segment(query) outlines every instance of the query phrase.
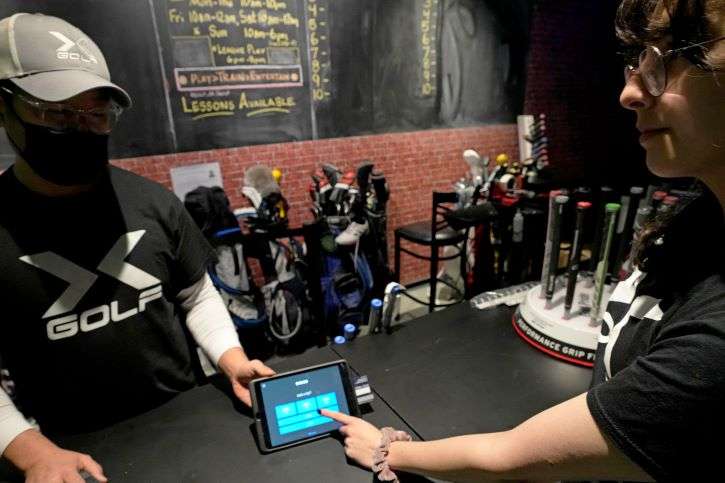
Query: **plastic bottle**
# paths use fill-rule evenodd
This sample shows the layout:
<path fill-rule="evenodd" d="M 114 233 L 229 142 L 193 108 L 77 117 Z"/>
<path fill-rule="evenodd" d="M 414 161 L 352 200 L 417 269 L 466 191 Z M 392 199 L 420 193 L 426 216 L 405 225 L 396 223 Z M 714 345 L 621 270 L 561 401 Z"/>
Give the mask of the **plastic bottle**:
<path fill-rule="evenodd" d="M 354 324 L 348 323 L 350 324 L 346 324 L 343 328 L 344 336 L 346 340 L 350 340 L 354 339 L 357 333 L 357 328 Z"/>
<path fill-rule="evenodd" d="M 369 333 L 376 333 L 380 327 L 381 315 L 383 303 L 380 299 L 375 298 L 370 301 L 370 309 L 368 321 Z"/>

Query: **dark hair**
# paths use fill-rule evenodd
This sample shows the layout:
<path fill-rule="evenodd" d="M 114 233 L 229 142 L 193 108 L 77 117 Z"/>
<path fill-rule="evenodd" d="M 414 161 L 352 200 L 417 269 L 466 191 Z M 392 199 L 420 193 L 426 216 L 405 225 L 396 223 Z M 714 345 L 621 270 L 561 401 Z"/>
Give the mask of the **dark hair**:
<path fill-rule="evenodd" d="M 718 272 L 725 277 L 725 220 L 722 207 L 717 198 L 702 182 L 696 181 L 694 188 L 698 195 L 691 198 L 681 198 L 677 208 L 673 213 L 656 219 L 641 230 L 637 235 L 632 255 L 634 265 L 652 276 L 660 291 L 659 298 L 671 295 L 683 295 L 693 286 L 708 276 Z"/>
<path fill-rule="evenodd" d="M 628 62 L 634 61 L 644 45 L 655 43 L 667 37 L 671 37 L 670 48 L 680 48 L 710 40 L 718 35 L 714 30 L 715 23 L 722 20 L 725 13 L 725 0 L 624 0 L 619 6 L 615 22 L 617 36 L 622 44 L 623 54 Z M 686 50 L 682 55 L 696 66 L 708 70 L 714 67 L 707 58 L 708 46 Z"/>
<path fill-rule="evenodd" d="M 720 206 L 717 200 L 701 182 L 695 180 L 688 190 L 694 195 L 685 199 L 681 198 L 672 210 L 665 211 L 658 214 L 649 222 L 644 225 L 635 235 L 631 253 L 632 262 L 643 271 L 649 271 L 653 262 L 652 251 L 660 238 L 667 232 L 674 228 L 675 220 L 685 218 L 687 212 L 693 214 L 698 218 L 697 222 L 702 214 L 701 207 L 706 198 L 711 198 L 707 204 L 719 210 Z M 711 210 L 705 209 L 706 213 L 711 214 Z"/>

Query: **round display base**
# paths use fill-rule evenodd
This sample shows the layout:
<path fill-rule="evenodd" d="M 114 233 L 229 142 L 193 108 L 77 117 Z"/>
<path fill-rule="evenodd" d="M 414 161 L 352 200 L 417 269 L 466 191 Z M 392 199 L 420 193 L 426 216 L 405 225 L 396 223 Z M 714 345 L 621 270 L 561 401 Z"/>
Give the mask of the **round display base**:
<path fill-rule="evenodd" d="M 565 294 L 564 278 L 559 279 L 556 285 L 557 289 L 548 308 L 545 298 L 540 297 L 542 286 L 538 285 L 529 290 L 513 317 L 513 326 L 520 337 L 533 346 L 551 356 L 568 362 L 587 367 L 593 367 L 601 321 L 593 324 L 590 319 L 590 309 L 594 288 L 590 277 L 583 276 L 577 282 L 575 296 L 569 318 L 565 318 L 564 302 Z M 605 307 L 614 285 L 605 286 L 601 307 Z"/>

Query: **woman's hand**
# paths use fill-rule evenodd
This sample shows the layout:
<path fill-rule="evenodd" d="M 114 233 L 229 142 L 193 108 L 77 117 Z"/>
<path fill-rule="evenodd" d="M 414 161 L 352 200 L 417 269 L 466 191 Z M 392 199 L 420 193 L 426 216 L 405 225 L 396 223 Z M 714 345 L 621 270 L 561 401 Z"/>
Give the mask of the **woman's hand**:
<path fill-rule="evenodd" d="M 381 440 L 382 434 L 380 430 L 371 424 L 359 418 L 347 415 L 343 413 L 322 409 L 319 414 L 337 421 L 343 425 L 339 430 L 344 437 L 345 454 L 351 459 L 364 468 L 368 470 L 372 470 L 373 459 L 373 455 Z"/>

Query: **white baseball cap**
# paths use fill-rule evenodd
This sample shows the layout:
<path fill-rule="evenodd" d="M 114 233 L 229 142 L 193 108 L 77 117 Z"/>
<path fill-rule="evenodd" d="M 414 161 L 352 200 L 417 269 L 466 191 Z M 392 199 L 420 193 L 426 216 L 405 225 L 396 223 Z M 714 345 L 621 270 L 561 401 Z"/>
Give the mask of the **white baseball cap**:
<path fill-rule="evenodd" d="M 96 44 L 83 32 L 60 18 L 38 14 L 18 13 L 0 20 L 0 80 L 9 80 L 23 90 L 34 97 L 47 102 L 60 102 L 92 89 L 107 88 L 112 91 L 114 99 L 123 107 L 131 107 L 131 98 L 124 90 L 110 81 L 110 75 L 104 56 Z"/>

